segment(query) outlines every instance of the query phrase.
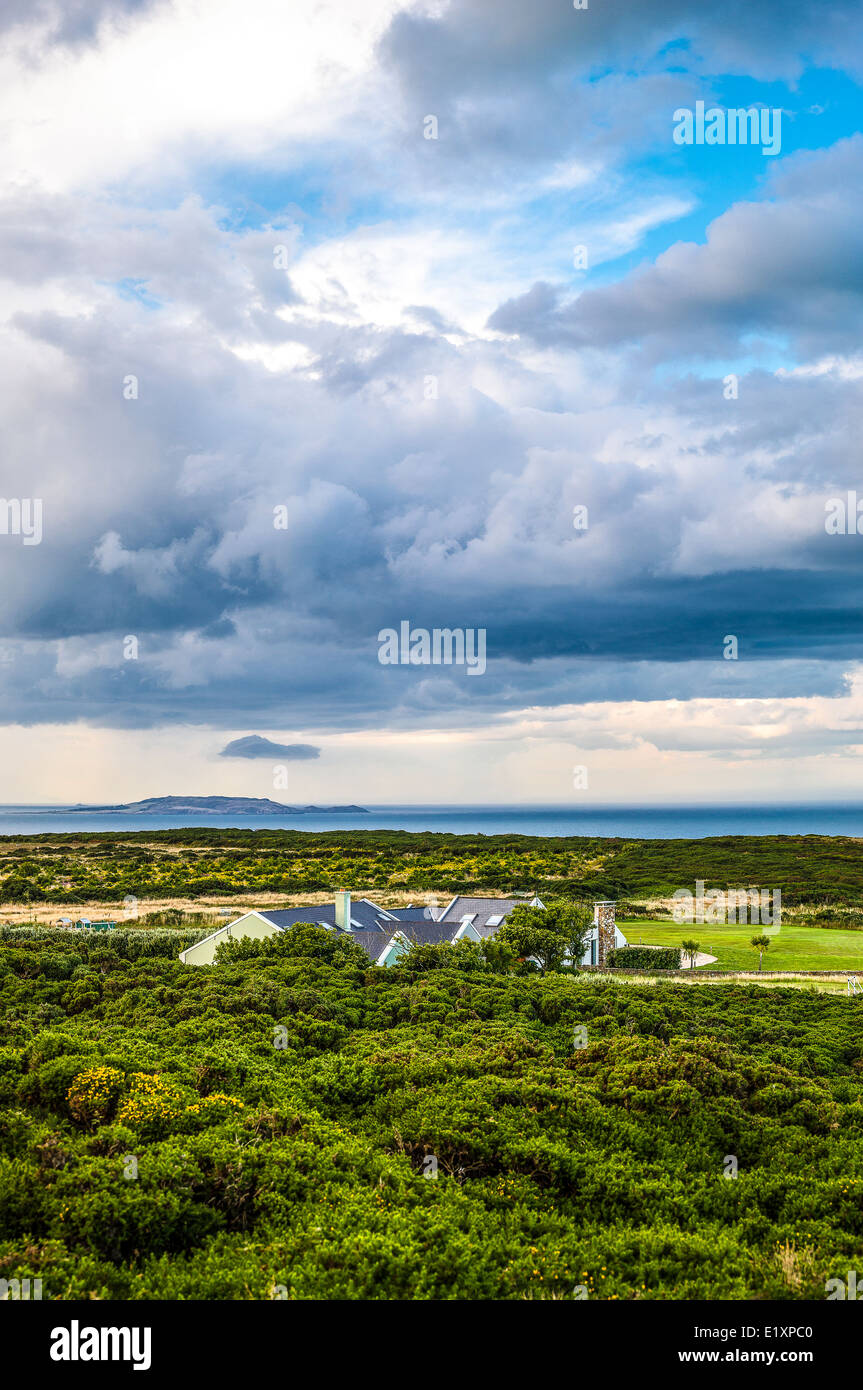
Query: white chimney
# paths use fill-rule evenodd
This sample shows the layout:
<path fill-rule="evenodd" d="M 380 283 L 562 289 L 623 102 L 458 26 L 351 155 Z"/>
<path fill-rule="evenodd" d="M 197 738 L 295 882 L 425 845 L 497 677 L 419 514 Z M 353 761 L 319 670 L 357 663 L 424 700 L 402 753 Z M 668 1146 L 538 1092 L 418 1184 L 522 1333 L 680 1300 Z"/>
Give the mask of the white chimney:
<path fill-rule="evenodd" d="M 351 915 L 351 895 L 349 890 L 340 890 L 335 893 L 335 923 L 337 928 L 346 931 L 351 929 L 350 919 Z"/>

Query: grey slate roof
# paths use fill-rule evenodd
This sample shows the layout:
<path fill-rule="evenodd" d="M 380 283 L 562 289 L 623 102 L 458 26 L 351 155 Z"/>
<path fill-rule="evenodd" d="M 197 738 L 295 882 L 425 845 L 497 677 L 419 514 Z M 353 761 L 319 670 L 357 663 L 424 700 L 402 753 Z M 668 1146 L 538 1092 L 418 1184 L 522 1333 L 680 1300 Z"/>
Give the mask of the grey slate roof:
<path fill-rule="evenodd" d="M 505 917 L 519 903 L 530 901 L 524 898 L 503 898 L 471 897 L 458 895 L 447 908 L 441 920 L 447 923 L 459 924 L 465 915 L 473 915 L 472 924 L 481 937 L 488 937 L 493 935 L 502 923 L 497 926 L 487 926 L 488 918 L 498 915 Z"/>
<path fill-rule="evenodd" d="M 355 931 L 348 935 L 344 933 L 340 939 L 353 941 L 362 947 L 366 952 L 371 962 L 376 963 L 380 956 L 386 948 L 390 939 L 390 934 L 374 931 Z"/>
<path fill-rule="evenodd" d="M 440 944 L 452 941 L 460 926 L 460 922 L 450 923 L 425 921 L 421 922 L 402 922 L 397 929 L 401 934 L 414 944 Z"/>
<path fill-rule="evenodd" d="M 425 944 L 452 942 L 464 916 L 473 916 L 472 925 L 482 939 L 493 936 L 500 926 L 488 926 L 488 918 L 496 916 L 506 917 L 517 903 L 531 901 L 526 898 L 503 898 L 471 897 L 458 895 L 448 906 L 438 921 L 431 920 L 429 908 L 418 905 L 404 908 L 387 910 L 365 899 L 351 900 L 351 939 L 363 946 L 372 961 L 377 960 L 396 931 L 400 931 L 409 941 Z M 303 922 L 318 923 L 335 928 L 335 903 L 324 904 L 280 910 L 257 909 L 260 915 L 282 930 Z"/>
<path fill-rule="evenodd" d="M 282 910 L 258 909 L 259 914 L 278 927 L 285 928 L 303 922 L 321 923 L 335 928 L 335 903 L 324 903 L 316 905 Z M 351 920 L 355 930 L 387 932 L 389 936 L 397 922 L 390 917 L 386 910 L 362 899 L 351 901 Z"/>
<path fill-rule="evenodd" d="M 529 898 L 470 898 L 458 896 L 451 901 L 437 922 L 431 916 L 431 909 L 418 903 L 410 908 L 383 908 L 365 898 L 354 898 L 350 904 L 350 921 L 353 935 L 377 933 L 391 939 L 393 931 L 438 926 L 442 923 L 453 928 L 449 933 L 437 933 L 421 939 L 431 941 L 451 941 L 463 918 L 471 915 L 472 925 L 480 937 L 492 937 L 501 925 L 489 927 L 488 918 L 495 916 L 506 917 L 518 902 L 528 902 Z M 257 908 L 258 914 L 276 927 L 293 927 L 298 922 L 320 923 L 326 927 L 335 927 L 335 902 L 321 902 L 307 908 Z"/>

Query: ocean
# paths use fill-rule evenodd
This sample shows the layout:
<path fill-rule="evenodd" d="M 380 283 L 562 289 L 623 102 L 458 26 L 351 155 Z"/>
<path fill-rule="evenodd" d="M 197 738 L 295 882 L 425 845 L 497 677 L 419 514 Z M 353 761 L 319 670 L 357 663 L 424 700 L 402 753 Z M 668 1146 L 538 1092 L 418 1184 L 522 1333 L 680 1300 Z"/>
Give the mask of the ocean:
<path fill-rule="evenodd" d="M 370 806 L 367 813 L 306 814 L 298 816 L 216 816 L 201 814 L 146 816 L 128 814 L 82 813 L 70 814 L 67 809 L 0 805 L 0 836 L 105 831 L 146 831 L 197 827 L 259 829 L 294 829 L 303 831 L 381 829 L 459 834 L 652 838 L 698 838 L 727 835 L 826 835 L 863 836 L 863 803 L 699 806 L 598 806 L 594 808 L 561 806 L 428 807 Z"/>

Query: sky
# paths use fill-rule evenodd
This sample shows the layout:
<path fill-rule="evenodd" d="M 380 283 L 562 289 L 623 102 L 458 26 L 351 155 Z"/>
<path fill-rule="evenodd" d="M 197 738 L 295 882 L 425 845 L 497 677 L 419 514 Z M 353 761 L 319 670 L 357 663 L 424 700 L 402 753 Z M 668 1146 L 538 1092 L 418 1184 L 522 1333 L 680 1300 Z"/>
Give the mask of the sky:
<path fill-rule="evenodd" d="M 863 537 L 852 523 L 858 494 L 863 512 L 863 135 L 863 9 L 856 0 L 729 0 L 722 6 L 636 0 L 419 0 L 6 0 L 0 13 L 0 756 L 3 802 L 115 802 L 168 794 L 238 794 L 302 803 L 489 804 L 863 800 Z M 382 633 L 483 632 L 485 665 L 382 662 Z M 674 135 L 697 106 L 769 113 L 778 141 L 681 143 Z"/>

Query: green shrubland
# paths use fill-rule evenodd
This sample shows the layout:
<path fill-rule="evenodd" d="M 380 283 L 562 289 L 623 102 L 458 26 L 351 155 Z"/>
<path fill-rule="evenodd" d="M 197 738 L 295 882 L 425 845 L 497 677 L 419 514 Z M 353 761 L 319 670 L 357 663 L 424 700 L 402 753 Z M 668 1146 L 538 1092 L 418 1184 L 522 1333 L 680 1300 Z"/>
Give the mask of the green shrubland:
<path fill-rule="evenodd" d="M 192 828 L 0 837 L 0 903 L 122 903 L 127 896 L 150 901 L 277 894 L 327 893 L 339 887 L 370 895 L 394 892 L 403 897 L 428 893 L 539 893 L 561 898 L 630 900 L 630 913 L 647 900 L 669 898 L 678 888 L 693 891 L 699 879 L 710 889 L 781 889 L 784 910 L 799 908 L 814 924 L 826 919 L 838 926 L 863 926 L 863 850 L 859 839 L 819 836 L 729 836 L 687 840 L 463 835 L 393 831 L 330 831 Z"/>
<path fill-rule="evenodd" d="M 371 967 L 353 948 L 316 928 L 305 928 L 269 949 L 234 948 L 213 968 L 183 967 L 160 943 L 182 934 L 133 931 L 102 937 L 4 933 L 0 940 L 0 985 L 5 1023 L 0 1059 L 0 1278 L 42 1277 L 44 1298 L 197 1299 L 505 1299 L 587 1296 L 605 1299 L 824 1298 L 824 1281 L 858 1264 L 863 1228 L 863 1020 L 860 1000 L 730 985 L 719 988 L 661 981 L 648 987 L 588 976 L 517 974 L 475 949 L 425 948 L 389 971 Z"/>

